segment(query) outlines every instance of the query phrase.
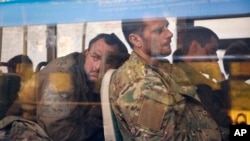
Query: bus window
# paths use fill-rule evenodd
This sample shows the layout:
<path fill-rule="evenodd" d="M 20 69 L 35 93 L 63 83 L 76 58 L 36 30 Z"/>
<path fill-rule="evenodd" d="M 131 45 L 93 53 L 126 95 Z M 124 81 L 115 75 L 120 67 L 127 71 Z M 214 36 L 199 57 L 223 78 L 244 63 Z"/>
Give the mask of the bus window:
<path fill-rule="evenodd" d="M 147 67 L 152 67 L 152 74 L 163 75 L 158 72 L 169 72 L 163 77 L 173 76 L 165 83 L 178 84 L 176 88 L 171 94 L 177 94 L 176 98 L 190 99 L 182 95 L 184 91 L 191 94 L 196 102 L 200 102 L 206 106 L 207 112 L 201 112 L 199 120 L 207 116 L 208 112 L 217 124 L 228 129 L 230 124 L 238 124 L 242 123 L 250 125 L 250 109 L 247 103 L 250 103 L 249 88 L 249 79 L 243 82 L 241 86 L 236 83 L 224 69 L 223 61 L 225 53 L 232 43 L 236 41 L 243 41 L 250 49 L 250 17 L 249 0 L 238 1 L 234 0 L 190 0 L 186 1 L 168 0 L 66 0 L 59 1 L 57 0 L 37 0 L 33 1 L 27 0 L 0 0 L 0 76 L 7 74 L 7 61 L 12 57 L 18 54 L 28 55 L 33 62 L 34 73 L 39 74 L 46 66 L 55 59 L 59 58 L 74 52 L 85 53 L 91 39 L 100 33 L 113 33 L 118 36 L 128 49 L 129 55 L 112 54 L 109 56 L 105 56 L 100 65 L 102 69 L 99 74 L 98 81 L 105 75 L 106 68 L 108 63 L 122 60 L 122 62 L 128 59 L 133 51 L 125 39 L 122 30 L 121 21 L 127 19 L 133 20 L 142 18 L 153 17 L 163 17 L 167 19 L 169 23 L 168 28 L 173 35 L 171 39 L 171 48 L 172 52 L 167 56 L 159 56 L 152 58 L 160 62 L 161 67 L 157 73 L 153 67 L 159 64 L 148 65 Z M 159 91 L 147 96 L 145 103 L 150 105 L 142 106 L 143 111 L 133 115 L 144 114 L 144 117 L 131 118 L 131 122 L 138 120 L 136 124 L 151 125 L 149 129 L 137 130 L 133 127 L 127 130 L 131 135 L 148 130 L 145 134 L 150 133 L 154 134 L 154 130 L 169 129 L 159 127 L 161 123 L 165 126 L 164 122 L 150 122 L 155 121 L 161 117 L 162 120 L 167 119 L 166 110 L 168 99 L 162 95 L 154 101 L 149 99 L 160 93 L 161 88 L 161 82 L 151 87 Z M 218 35 L 219 39 L 216 54 L 218 57 L 218 61 L 212 62 L 214 54 L 210 55 L 197 40 L 193 41 L 195 53 L 206 53 L 199 56 L 192 55 L 184 56 L 185 51 L 183 40 L 190 29 L 194 29 L 198 26 L 210 29 Z M 248 56 L 239 55 L 235 58 L 243 58 L 243 62 L 232 63 L 233 73 L 233 78 L 249 77 Z M 47 116 L 61 116 L 57 112 L 72 112 L 64 103 L 59 103 L 60 106 L 56 105 Z M 79 106 L 86 105 L 91 106 L 94 104 L 99 105 L 103 104 L 100 100 L 95 103 L 83 101 L 69 103 Z M 66 86 L 71 83 L 62 83 L 59 78 L 65 74 L 53 76 L 53 81 Z M 208 70 L 212 73 L 215 69 L 217 77 L 222 79 L 211 79 Z M 81 91 L 88 90 L 84 85 L 73 85 Z M 133 114 L 124 114 L 118 113 L 120 119 L 126 118 Z M 101 86 L 97 81 L 93 93 L 98 92 Z M 138 90 L 135 86 L 136 92 L 140 92 L 144 90 L 150 90 L 148 86 Z M 217 38 L 214 37 L 212 42 L 204 45 L 217 44 Z M 67 97 L 63 86 L 63 91 L 59 91 L 63 98 Z M 195 60 L 192 62 L 185 63 L 185 57 Z M 160 131 L 159 134 L 163 137 L 167 137 L 163 134 L 170 132 Z M 81 77 L 73 77 L 77 82 L 82 81 Z M 183 55 L 184 57 L 176 62 L 175 58 Z M 134 85 L 129 83 L 128 88 L 121 89 L 125 91 Z M 70 121 L 74 123 L 75 119 L 79 119 L 78 116 L 73 115 L 74 120 Z M 84 76 L 81 67 L 81 71 L 74 71 Z M 125 112 L 123 108 L 114 109 L 115 113 L 121 109 Z M 144 108 L 149 108 L 152 112 L 159 111 L 154 114 Z M 74 137 L 79 137 L 78 133 L 73 131 L 68 133 L 77 133 Z M 121 81 L 130 77 L 130 75 L 126 75 Z M 47 99 L 49 100 L 54 99 L 55 94 Z M 128 98 L 138 98 L 139 94 Z M 35 100 L 30 103 L 41 104 Z M 66 75 L 67 81 L 64 82 L 70 82 L 68 75 Z M 181 68 L 182 71 L 175 71 L 176 68 Z M 192 84 L 192 87 L 184 87 L 188 84 Z M 209 58 L 211 60 L 204 62 L 201 61 Z M 148 71 L 140 71 L 145 75 Z M 136 106 L 129 109 L 135 111 Z M 203 70 L 199 70 L 194 67 L 203 68 Z M 132 95 L 134 89 L 128 93 Z M 132 74 L 137 71 L 128 71 Z M 213 65 L 218 62 L 220 66 Z M 146 117 L 152 115 L 152 119 Z M 219 120 L 219 116 L 224 117 Z M 90 89 L 94 88 L 91 84 Z M 3 108 L 6 112 L 6 107 Z M 208 51 L 215 51 L 212 49 Z M 211 66 L 207 67 L 209 63 Z M 205 69 L 207 73 L 203 72 Z"/>

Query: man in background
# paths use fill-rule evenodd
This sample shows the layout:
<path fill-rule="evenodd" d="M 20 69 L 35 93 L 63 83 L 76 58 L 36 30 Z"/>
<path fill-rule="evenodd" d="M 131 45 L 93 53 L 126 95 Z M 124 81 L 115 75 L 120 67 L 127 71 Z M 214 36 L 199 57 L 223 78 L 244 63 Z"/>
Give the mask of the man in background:
<path fill-rule="evenodd" d="M 196 26 L 186 30 L 184 35 L 181 48 L 177 49 L 173 56 L 174 64 L 183 69 L 189 78 L 192 84 L 197 87 L 198 96 L 201 101 L 205 107 L 217 123 L 221 128 L 225 140 L 227 140 L 227 132 L 229 128 L 230 123 L 230 119 L 228 115 L 228 111 L 223 108 L 223 103 L 228 100 L 225 99 L 221 90 L 221 82 L 225 79 L 223 74 L 219 66 L 217 53 L 216 52 L 218 48 L 219 43 L 219 39 L 215 32 L 205 27 L 200 26 Z"/>
<path fill-rule="evenodd" d="M 20 76 L 22 80 L 22 82 L 24 82 L 30 79 L 32 76 L 34 72 L 33 69 L 33 63 L 31 59 L 26 55 L 16 55 L 7 62 L 7 69 L 8 73 L 15 73 L 19 75 L 20 75 Z"/>

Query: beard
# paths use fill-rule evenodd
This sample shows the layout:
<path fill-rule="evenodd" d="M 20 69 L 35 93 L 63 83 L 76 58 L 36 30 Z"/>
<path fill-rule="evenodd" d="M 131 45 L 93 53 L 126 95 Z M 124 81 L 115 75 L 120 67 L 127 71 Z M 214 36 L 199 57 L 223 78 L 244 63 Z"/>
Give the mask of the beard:
<path fill-rule="evenodd" d="M 167 47 L 163 47 L 163 49 L 159 50 L 157 50 L 151 51 L 151 56 L 154 57 L 166 57 L 171 54 L 172 51 L 170 46 L 168 49 Z"/>
<path fill-rule="evenodd" d="M 94 82 L 98 81 L 99 75 L 99 71 L 92 70 L 88 73 L 88 77 L 89 81 Z"/>

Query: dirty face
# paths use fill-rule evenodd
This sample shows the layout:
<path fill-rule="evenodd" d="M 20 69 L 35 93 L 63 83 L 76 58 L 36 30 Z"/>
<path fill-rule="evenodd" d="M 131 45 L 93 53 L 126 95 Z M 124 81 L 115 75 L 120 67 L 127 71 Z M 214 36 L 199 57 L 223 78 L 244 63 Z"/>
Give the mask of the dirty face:
<path fill-rule="evenodd" d="M 110 52 L 114 52 L 118 50 L 118 47 L 115 45 L 108 45 L 103 38 L 98 40 L 92 44 L 91 48 L 85 52 L 85 60 L 84 67 L 85 73 L 86 73 L 88 78 L 91 82 L 95 82 L 98 81 L 100 70 L 102 57 L 104 57 L 105 53 Z"/>

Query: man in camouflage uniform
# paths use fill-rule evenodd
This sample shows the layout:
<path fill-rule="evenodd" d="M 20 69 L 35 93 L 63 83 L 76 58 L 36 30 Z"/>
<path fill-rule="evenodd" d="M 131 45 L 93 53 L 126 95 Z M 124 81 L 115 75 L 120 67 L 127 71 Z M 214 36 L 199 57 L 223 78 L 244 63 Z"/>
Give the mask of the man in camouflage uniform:
<path fill-rule="evenodd" d="M 204 109 L 196 95 L 196 88 L 191 85 L 184 72 L 176 67 L 170 65 L 167 61 L 154 59 L 157 57 L 163 57 L 169 55 L 171 52 L 171 47 L 170 45 L 173 34 L 168 30 L 168 21 L 164 18 L 151 18 L 149 19 L 143 19 L 135 21 L 122 21 L 122 28 L 125 38 L 132 48 L 133 51 L 129 59 L 118 69 L 111 79 L 110 90 L 110 99 L 112 104 L 112 108 L 122 135 L 123 140 L 156 140 L 154 141 L 165 140 L 179 141 L 186 140 L 195 140 L 199 141 L 206 140 L 221 140 L 221 136 L 216 123 Z"/>

